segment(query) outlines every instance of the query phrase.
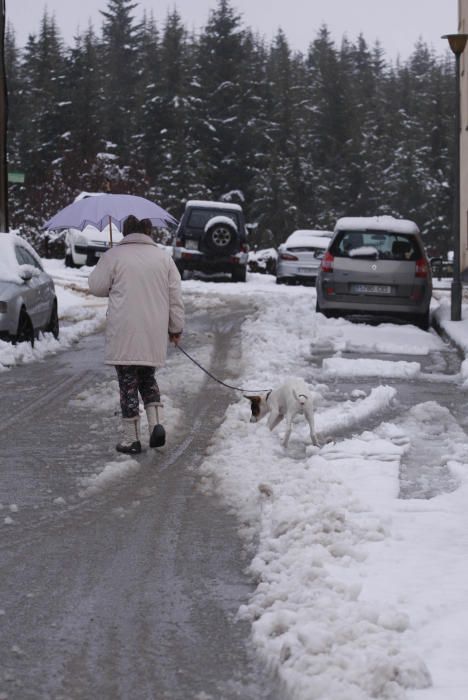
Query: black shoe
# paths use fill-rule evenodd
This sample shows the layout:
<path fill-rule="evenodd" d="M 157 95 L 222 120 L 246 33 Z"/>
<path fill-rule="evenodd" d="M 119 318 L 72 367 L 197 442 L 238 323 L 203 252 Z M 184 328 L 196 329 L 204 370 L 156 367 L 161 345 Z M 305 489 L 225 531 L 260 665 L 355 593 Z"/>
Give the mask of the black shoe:
<path fill-rule="evenodd" d="M 140 441 L 135 441 L 130 444 L 126 443 L 118 443 L 116 446 L 116 450 L 122 453 L 127 454 L 139 454 L 142 450 Z"/>
<path fill-rule="evenodd" d="M 150 448 L 155 448 L 164 446 L 166 441 L 166 435 L 164 427 L 161 424 L 157 424 L 153 429 L 152 433 L 150 437 L 150 441 L 149 444 Z"/>

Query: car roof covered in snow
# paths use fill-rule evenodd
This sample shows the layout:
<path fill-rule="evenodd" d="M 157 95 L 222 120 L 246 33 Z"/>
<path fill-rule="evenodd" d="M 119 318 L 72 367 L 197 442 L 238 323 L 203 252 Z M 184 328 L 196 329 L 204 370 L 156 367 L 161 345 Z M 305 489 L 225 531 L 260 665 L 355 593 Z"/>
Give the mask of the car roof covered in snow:
<path fill-rule="evenodd" d="M 203 200 L 190 200 L 186 202 L 186 208 L 191 207 L 199 207 L 224 210 L 235 210 L 242 211 L 242 207 L 240 205 L 232 203 Z"/>
<path fill-rule="evenodd" d="M 414 221 L 403 219 L 398 219 L 392 216 L 386 215 L 381 216 L 369 217 L 343 217 L 338 220 L 335 227 L 335 231 L 343 230 L 350 231 L 380 230 L 398 233 L 414 234 L 419 233 L 419 229 Z"/>

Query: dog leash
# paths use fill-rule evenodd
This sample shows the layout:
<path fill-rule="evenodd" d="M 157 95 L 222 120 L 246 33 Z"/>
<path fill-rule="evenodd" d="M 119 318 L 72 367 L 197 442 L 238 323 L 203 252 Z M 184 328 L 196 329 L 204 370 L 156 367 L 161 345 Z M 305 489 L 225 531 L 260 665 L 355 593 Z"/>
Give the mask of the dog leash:
<path fill-rule="evenodd" d="M 212 379 L 223 386 L 227 388 L 249 394 L 255 394 L 260 393 L 271 392 L 271 389 L 254 390 L 244 389 L 239 387 L 233 386 L 224 382 L 216 377 L 204 367 L 194 358 L 185 350 L 179 345 L 175 346 L 190 360 Z"/>

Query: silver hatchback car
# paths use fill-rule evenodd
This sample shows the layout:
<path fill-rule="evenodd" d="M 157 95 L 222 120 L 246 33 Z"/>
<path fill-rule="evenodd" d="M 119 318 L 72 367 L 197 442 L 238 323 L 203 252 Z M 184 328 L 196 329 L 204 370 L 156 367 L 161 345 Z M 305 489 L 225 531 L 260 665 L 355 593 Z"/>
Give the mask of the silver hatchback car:
<path fill-rule="evenodd" d="M 373 217 L 346 217 L 338 220 L 330 245 L 321 262 L 321 266 L 317 279 L 317 295 L 316 310 L 327 316 L 373 316 L 382 319 L 395 318 L 416 324 L 426 331 L 430 324 L 429 310 L 432 293 L 432 281 L 430 264 L 426 254 L 417 225 L 413 221 L 399 219 L 389 216 Z"/>
<path fill-rule="evenodd" d="M 332 232 L 319 230 L 300 229 L 295 231 L 279 246 L 278 251 L 276 270 L 276 284 L 293 283 L 315 284 L 316 279 L 322 257 L 328 247 Z"/>
<path fill-rule="evenodd" d="M 57 338 L 59 334 L 59 325 L 56 294 L 52 278 L 44 270 L 40 259 L 32 247 L 23 239 L 12 233 L 0 233 L 0 339 L 16 342 L 29 341 L 32 345 L 39 331 L 50 332 Z"/>

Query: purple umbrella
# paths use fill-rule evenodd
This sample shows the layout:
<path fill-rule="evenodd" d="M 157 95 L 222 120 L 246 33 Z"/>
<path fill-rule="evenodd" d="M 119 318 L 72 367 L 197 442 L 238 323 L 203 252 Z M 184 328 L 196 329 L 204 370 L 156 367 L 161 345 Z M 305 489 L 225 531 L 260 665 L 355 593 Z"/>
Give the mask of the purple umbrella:
<path fill-rule="evenodd" d="M 150 219 L 154 226 L 163 228 L 171 224 L 177 224 L 176 219 L 156 203 L 142 197 L 122 194 L 100 194 L 95 196 L 88 196 L 72 203 L 61 210 L 44 224 L 42 228 L 49 230 L 56 230 L 72 228 L 82 230 L 88 225 L 94 226 L 101 231 L 109 224 L 114 225 L 120 230 L 124 221 L 129 215 L 133 215 L 139 219 Z"/>

